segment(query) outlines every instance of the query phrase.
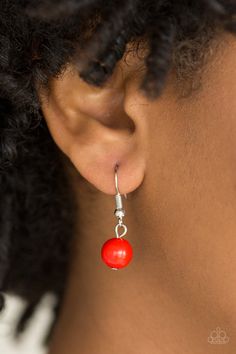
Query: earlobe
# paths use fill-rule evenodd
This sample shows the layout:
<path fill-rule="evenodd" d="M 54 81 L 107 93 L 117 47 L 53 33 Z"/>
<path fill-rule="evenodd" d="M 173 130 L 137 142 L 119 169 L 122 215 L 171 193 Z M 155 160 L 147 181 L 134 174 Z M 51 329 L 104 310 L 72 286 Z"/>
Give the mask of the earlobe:
<path fill-rule="evenodd" d="M 139 117 L 132 117 L 127 114 L 124 107 L 124 90 L 122 83 L 118 86 L 116 81 L 112 87 L 111 80 L 108 87 L 102 88 L 94 88 L 87 84 L 70 71 L 64 73 L 61 78 L 53 79 L 50 85 L 50 92 L 46 100 L 41 94 L 42 109 L 50 132 L 55 142 L 61 150 L 65 153 L 82 176 L 90 183 L 103 192 L 109 194 L 115 194 L 114 177 L 114 170 L 116 165 L 119 165 L 119 177 L 120 191 L 122 194 L 131 192 L 140 186 L 143 180 L 145 172 L 145 141 L 143 133 L 140 129 L 143 123 L 139 125 Z"/>
<path fill-rule="evenodd" d="M 115 194 L 114 179 L 114 169 L 117 164 L 119 167 L 120 191 L 122 194 L 129 193 L 137 188 L 142 183 L 145 167 L 141 152 L 134 136 L 128 136 L 121 132 L 113 131 L 109 128 L 96 126 L 94 125 L 91 129 L 91 134 L 89 138 L 84 140 L 84 144 L 80 142 L 80 140 L 75 141 L 70 151 L 70 159 L 81 174 L 85 178 L 96 187 L 104 193 Z"/>

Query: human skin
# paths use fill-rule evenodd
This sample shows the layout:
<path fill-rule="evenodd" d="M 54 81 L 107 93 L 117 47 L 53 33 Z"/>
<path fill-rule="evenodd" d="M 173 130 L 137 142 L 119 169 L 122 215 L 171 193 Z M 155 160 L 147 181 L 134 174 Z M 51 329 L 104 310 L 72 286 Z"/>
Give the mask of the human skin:
<path fill-rule="evenodd" d="M 138 88 L 142 72 L 137 61 L 131 59 L 130 65 L 121 60 L 112 77 L 103 88 L 95 88 L 82 81 L 73 71 L 73 66 L 69 65 L 61 77 L 50 82 L 50 94 L 47 101 L 41 92 L 43 112 L 53 139 L 69 159 L 65 167 L 73 185 L 78 206 L 77 228 L 64 302 L 50 347 L 50 354 L 160 354 L 185 354 L 235 353 L 236 336 L 236 256 L 236 85 L 236 38 L 226 33 L 218 37 L 217 47 L 213 47 L 211 59 L 202 71 L 200 88 L 186 98 L 180 97 L 171 72 L 162 96 L 151 102 Z M 124 201 L 126 213 L 124 221 L 128 227 L 127 238 L 133 246 L 134 258 L 128 267 L 117 271 L 111 270 L 102 263 L 100 255 L 101 246 L 108 239 L 114 236 L 114 167 L 117 162 L 120 166 L 118 172 L 121 193 L 127 193 L 128 199 Z M 214 345 L 207 343 L 208 335 L 217 327 L 223 328 L 229 338 L 228 344 Z"/>

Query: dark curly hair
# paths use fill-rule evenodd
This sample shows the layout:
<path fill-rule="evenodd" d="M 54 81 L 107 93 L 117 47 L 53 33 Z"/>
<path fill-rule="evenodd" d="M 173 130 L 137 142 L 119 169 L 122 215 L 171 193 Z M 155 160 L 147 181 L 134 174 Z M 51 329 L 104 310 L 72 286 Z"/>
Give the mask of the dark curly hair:
<path fill-rule="evenodd" d="M 67 64 L 71 62 L 78 66 L 78 75 L 91 85 L 102 86 L 113 71 L 117 62 L 124 56 L 128 43 L 134 44 L 133 50 L 137 50 L 141 42 L 148 44 L 148 51 L 144 59 L 145 73 L 140 89 L 151 99 L 157 98 L 161 93 L 168 73 L 173 67 L 179 78 L 189 79 L 190 73 L 195 74 L 203 63 L 202 54 L 217 31 L 222 30 L 236 32 L 236 0 L 116 0 L 110 1 L 95 0 L 0 0 L 0 198 L 0 292 L 17 294 L 29 303 L 16 326 L 16 332 L 21 333 L 43 295 L 48 292 L 54 293 L 58 300 L 55 310 L 55 321 L 60 308 L 68 271 L 70 252 L 75 226 L 75 213 L 76 207 L 68 177 L 64 167 L 66 158 L 53 142 L 43 117 L 37 92 L 39 85 L 47 88 L 50 78 L 61 75 Z M 4 304 L 3 294 L 0 303 Z"/>

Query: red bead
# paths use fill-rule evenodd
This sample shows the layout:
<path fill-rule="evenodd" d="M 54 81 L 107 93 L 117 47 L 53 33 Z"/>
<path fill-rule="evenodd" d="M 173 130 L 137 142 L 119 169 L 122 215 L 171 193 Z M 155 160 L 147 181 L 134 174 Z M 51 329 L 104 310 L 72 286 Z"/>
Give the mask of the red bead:
<path fill-rule="evenodd" d="M 110 267 L 115 269 L 119 269 L 124 267 L 128 265 L 132 258 L 133 250 L 132 252 L 132 247 L 128 241 L 122 238 L 113 238 L 108 240 L 107 240 L 102 247 L 101 252 L 101 256 L 106 265 Z"/>

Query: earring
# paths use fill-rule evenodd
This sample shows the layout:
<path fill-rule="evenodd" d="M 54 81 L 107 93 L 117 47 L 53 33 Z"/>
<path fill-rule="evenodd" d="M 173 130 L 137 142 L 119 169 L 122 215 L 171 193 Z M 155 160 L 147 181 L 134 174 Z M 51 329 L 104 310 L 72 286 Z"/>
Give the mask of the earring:
<path fill-rule="evenodd" d="M 118 164 L 115 167 L 115 181 L 116 193 L 115 197 L 116 207 L 114 213 L 118 220 L 118 224 L 115 226 L 115 231 L 116 237 L 110 239 L 105 242 L 102 247 L 101 252 L 101 257 L 105 264 L 115 270 L 122 268 L 128 265 L 132 258 L 133 252 L 132 247 L 128 241 L 123 238 L 127 232 L 127 226 L 123 222 L 123 217 L 125 216 L 125 212 L 123 208 L 122 199 L 118 186 L 118 176 L 117 172 L 118 168 Z"/>

